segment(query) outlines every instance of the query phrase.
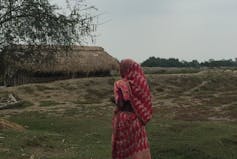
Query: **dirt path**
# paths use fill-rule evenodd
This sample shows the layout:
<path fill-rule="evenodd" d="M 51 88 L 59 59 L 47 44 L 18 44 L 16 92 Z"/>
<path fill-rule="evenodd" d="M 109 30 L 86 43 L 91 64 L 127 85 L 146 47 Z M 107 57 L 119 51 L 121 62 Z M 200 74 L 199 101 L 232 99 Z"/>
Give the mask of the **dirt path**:
<path fill-rule="evenodd" d="M 189 95 L 196 91 L 197 90 L 198 90 L 204 86 L 208 84 L 209 81 L 203 81 L 201 84 L 183 93 L 183 94 L 188 95 Z"/>

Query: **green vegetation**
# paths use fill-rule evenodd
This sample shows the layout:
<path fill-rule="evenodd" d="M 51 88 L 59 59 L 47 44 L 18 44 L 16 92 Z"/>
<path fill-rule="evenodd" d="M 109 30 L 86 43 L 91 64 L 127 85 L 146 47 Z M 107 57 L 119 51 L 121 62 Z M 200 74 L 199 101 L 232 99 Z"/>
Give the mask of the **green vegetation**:
<path fill-rule="evenodd" d="M 191 158 L 198 159 L 234 159 L 237 154 L 237 138 L 236 131 L 237 133 L 237 127 L 236 123 L 224 122 L 212 122 L 202 121 L 204 122 L 197 121 L 193 122 L 187 121 L 178 121 L 180 120 L 172 121 L 155 118 L 148 126 L 148 131 L 150 136 L 151 144 L 151 148 L 152 154 L 154 159 L 187 159 Z"/>
<path fill-rule="evenodd" d="M 33 157 L 37 159 L 41 158 L 54 159 L 107 159 L 111 158 L 111 122 L 114 106 L 109 100 L 112 95 L 113 84 L 115 79 L 111 77 L 103 78 L 87 78 L 54 82 L 46 84 L 33 84 L 0 90 L 0 95 L 10 91 L 17 95 L 24 100 L 34 102 L 34 107 L 29 106 L 21 109 L 0 110 L 0 116 L 25 127 L 25 131 L 21 132 L 0 129 L 0 153 L 1 159 L 23 159 Z M 237 105 L 236 101 L 237 97 L 237 76 L 233 72 L 213 71 L 203 71 L 196 74 L 171 74 L 161 75 L 153 74 L 147 75 L 149 80 L 153 96 L 154 116 L 147 126 L 147 130 L 151 147 L 152 159 L 233 159 L 237 158 Z M 29 91 L 31 87 L 33 91 Z"/>
<path fill-rule="evenodd" d="M 4 156 L 4 158 L 21 158 L 23 153 L 25 156 L 25 158 L 30 158 L 31 155 L 34 154 L 36 158 L 51 158 L 49 159 L 58 158 L 63 158 L 67 159 L 74 158 L 80 158 L 84 159 L 88 158 L 109 158 L 111 149 L 110 148 L 111 128 L 110 126 L 111 122 L 107 118 L 99 117 L 98 116 L 97 120 L 90 118 L 82 117 L 84 118 L 71 118 L 70 116 L 58 117 L 54 116 L 50 116 L 46 114 L 34 113 L 24 113 L 12 117 L 11 120 L 26 126 L 29 127 L 27 131 L 22 133 L 5 131 L 2 132 L 6 139 L 1 141 L 3 146 L 11 151 L 2 152 L 0 148 L 0 153 L 1 157 Z"/>
<path fill-rule="evenodd" d="M 3 151 L 0 147 L 0 154 L 3 159 L 12 158 L 22 158 L 23 154 L 27 159 L 33 154 L 38 158 L 47 158 L 52 159 L 60 158 L 71 159 L 69 158 L 88 159 L 93 158 L 98 159 L 111 158 L 111 147 L 110 143 L 111 131 L 111 112 L 106 111 L 102 112 L 110 116 L 101 116 L 97 113 L 96 118 L 86 116 L 86 113 L 81 117 L 70 117 L 73 115 L 77 115 L 77 111 L 71 111 L 71 114 L 65 114 L 63 118 L 57 116 L 31 112 L 19 114 L 11 117 L 11 121 L 14 121 L 27 127 L 27 131 L 23 132 L 1 131 L 2 136 L 7 137 L 3 140 L 1 140 L 1 146 L 10 151 Z M 167 159 L 172 158 L 185 159 L 189 158 L 202 159 L 234 159 L 237 155 L 236 149 L 237 147 L 237 126 L 236 122 L 225 122 L 195 121 L 195 122 L 176 120 L 165 120 L 155 116 L 153 120 L 148 124 L 147 128 L 149 135 L 152 155 L 154 159 Z"/>
<path fill-rule="evenodd" d="M 9 103 L 9 104 L 5 106 L 5 109 L 14 109 L 12 108 L 17 109 L 23 109 L 27 107 L 29 107 L 35 105 L 31 102 L 27 101 L 20 101 L 17 103 L 11 103 L 13 104 Z"/>
<path fill-rule="evenodd" d="M 44 101 L 40 101 L 40 105 L 41 107 L 54 106 L 59 104 L 61 104 L 55 101 L 50 100 L 46 100 Z"/>
<path fill-rule="evenodd" d="M 44 85 L 35 85 L 36 89 L 39 91 L 44 91 L 53 90 L 57 90 L 57 88 L 51 87 Z"/>
<path fill-rule="evenodd" d="M 143 67 L 143 69 L 146 75 L 147 74 L 184 74 L 197 73 L 202 71 L 203 70 L 205 69 L 197 68 L 170 68 L 154 67 Z"/>
<path fill-rule="evenodd" d="M 203 62 L 199 62 L 196 60 L 192 60 L 191 62 L 185 61 L 179 61 L 181 60 L 174 58 L 168 58 L 170 59 L 151 57 L 149 58 L 143 62 L 142 61 L 142 66 L 145 67 L 195 67 L 193 68 L 200 67 L 237 67 L 237 57 L 235 61 L 231 60 L 233 59 L 225 60 L 215 60 L 211 59 L 208 61 Z"/>
<path fill-rule="evenodd" d="M 21 107 L 21 109 L 35 105 L 34 104 L 34 103 L 27 101 L 20 101 L 20 102 L 13 105 L 12 106 L 11 108 L 16 108 L 20 109 Z"/>

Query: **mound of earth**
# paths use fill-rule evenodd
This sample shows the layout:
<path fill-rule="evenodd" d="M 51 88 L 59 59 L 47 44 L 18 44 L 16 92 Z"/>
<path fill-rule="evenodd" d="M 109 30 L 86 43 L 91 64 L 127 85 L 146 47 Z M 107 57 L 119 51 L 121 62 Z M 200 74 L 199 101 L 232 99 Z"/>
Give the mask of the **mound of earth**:
<path fill-rule="evenodd" d="M 7 129 L 9 129 L 17 131 L 23 131 L 26 129 L 24 127 L 16 123 L 12 122 L 9 121 L 4 119 L 0 119 L 0 130 Z"/>

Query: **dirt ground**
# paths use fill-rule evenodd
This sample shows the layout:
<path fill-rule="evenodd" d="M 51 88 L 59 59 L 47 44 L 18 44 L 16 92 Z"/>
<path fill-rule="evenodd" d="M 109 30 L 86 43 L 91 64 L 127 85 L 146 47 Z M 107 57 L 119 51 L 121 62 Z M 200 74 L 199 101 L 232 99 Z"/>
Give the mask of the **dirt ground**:
<path fill-rule="evenodd" d="M 198 73 L 186 74 L 156 75 L 157 74 L 147 75 L 152 92 L 153 98 L 153 106 L 158 115 L 168 118 L 186 120 L 223 120 L 232 121 L 237 120 L 237 75 L 231 72 L 202 71 Z M 69 108 L 76 108 L 78 104 L 83 104 L 92 105 L 96 107 L 101 107 L 101 105 L 111 105 L 110 110 L 113 106 L 109 99 L 114 95 L 112 91 L 114 82 L 118 77 L 104 77 L 99 78 L 89 78 L 75 79 L 38 84 L 31 84 L 14 87 L 4 88 L 0 89 L 0 95 L 12 93 L 20 99 L 25 102 L 27 106 L 20 106 L 16 109 L 9 109 L 1 110 L 0 113 L 1 117 L 8 116 L 28 111 L 55 112 L 58 114 L 65 112 Z"/>

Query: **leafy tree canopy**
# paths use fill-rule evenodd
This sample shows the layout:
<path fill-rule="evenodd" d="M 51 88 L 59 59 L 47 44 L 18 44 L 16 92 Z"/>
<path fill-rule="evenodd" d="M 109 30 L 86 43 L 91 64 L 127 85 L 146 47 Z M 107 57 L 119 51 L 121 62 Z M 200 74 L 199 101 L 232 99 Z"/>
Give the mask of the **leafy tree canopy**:
<path fill-rule="evenodd" d="M 148 59 L 143 62 L 142 61 L 142 66 L 147 67 L 237 67 L 237 57 L 234 62 L 232 59 L 226 60 L 225 59 L 221 60 L 217 60 L 211 59 L 209 61 L 201 62 L 196 61 L 198 60 L 193 60 L 189 62 L 187 61 L 180 61 L 180 60 L 175 58 L 171 58 L 167 59 L 163 58 L 149 57 Z"/>
<path fill-rule="evenodd" d="M 68 7 L 67 13 L 62 13 L 59 7 L 53 5 L 47 0 L 0 0 L 0 49 L 2 50 L 6 47 L 10 45 L 17 44 L 40 45 L 64 45 L 81 44 L 89 39 L 87 38 L 93 39 L 96 28 L 96 21 L 97 16 L 92 14 L 96 8 L 92 6 L 88 6 L 84 0 L 77 0 L 73 7 Z M 67 4 L 70 5 L 70 1 L 66 0 Z"/>

